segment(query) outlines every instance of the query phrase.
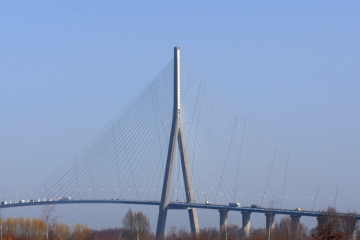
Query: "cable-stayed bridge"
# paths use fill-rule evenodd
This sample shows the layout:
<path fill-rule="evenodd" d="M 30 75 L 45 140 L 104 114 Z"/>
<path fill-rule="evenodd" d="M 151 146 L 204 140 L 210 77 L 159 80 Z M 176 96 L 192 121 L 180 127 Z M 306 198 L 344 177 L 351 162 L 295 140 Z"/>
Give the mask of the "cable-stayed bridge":
<path fill-rule="evenodd" d="M 275 214 L 290 215 L 294 223 L 299 224 L 301 216 L 311 216 L 320 218 L 324 214 L 318 211 L 334 205 L 341 213 L 356 209 L 357 200 L 307 165 L 297 156 L 229 102 L 184 62 L 180 60 L 180 48 L 176 47 L 174 51 L 174 57 L 140 94 L 93 139 L 60 169 L 30 193 L 21 202 L 1 204 L 0 208 L 54 204 L 69 204 L 94 203 L 159 205 L 159 213 L 156 236 L 160 238 L 164 233 L 168 209 L 188 209 L 191 229 L 194 233 L 198 232 L 199 226 L 196 209 L 215 209 L 220 211 L 220 226 L 226 229 L 228 211 L 241 211 L 245 237 L 250 233 L 250 213 L 265 213 L 267 229 L 273 228 Z"/>

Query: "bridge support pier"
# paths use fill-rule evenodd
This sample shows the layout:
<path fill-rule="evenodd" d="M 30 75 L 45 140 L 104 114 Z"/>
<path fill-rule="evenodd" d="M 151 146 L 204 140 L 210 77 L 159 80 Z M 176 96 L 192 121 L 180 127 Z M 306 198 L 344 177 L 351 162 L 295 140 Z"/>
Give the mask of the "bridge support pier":
<path fill-rule="evenodd" d="M 192 234 L 193 234 L 197 235 L 199 232 L 199 226 L 198 221 L 197 212 L 195 208 L 190 208 L 192 209 L 188 209 L 189 218 L 190 222 L 190 226 Z"/>
<path fill-rule="evenodd" d="M 250 235 L 250 226 L 251 228 L 250 220 L 250 216 L 251 212 L 247 211 L 243 211 L 241 212 L 242 216 L 242 236 L 240 236 L 240 239 L 244 239 L 249 237 Z"/>
<path fill-rule="evenodd" d="M 298 228 L 300 223 L 300 219 L 301 215 L 290 215 L 291 223 L 292 231 L 294 231 L 298 230 Z"/>
<path fill-rule="evenodd" d="M 318 227 L 321 227 L 325 225 L 326 224 L 326 220 L 325 217 L 321 216 L 319 216 L 318 218 L 317 216 Z"/>
<path fill-rule="evenodd" d="M 220 230 L 219 228 L 220 239 L 222 239 L 225 235 L 225 240 L 227 237 L 227 215 L 229 210 L 225 209 L 219 209 L 220 215 Z"/>
<path fill-rule="evenodd" d="M 291 223 L 291 231 L 293 235 L 296 239 L 299 239 L 299 231 L 300 219 L 301 215 L 290 215 Z"/>
<path fill-rule="evenodd" d="M 265 213 L 266 219 L 266 231 L 268 236 L 270 236 L 274 228 L 274 221 L 275 213 Z"/>

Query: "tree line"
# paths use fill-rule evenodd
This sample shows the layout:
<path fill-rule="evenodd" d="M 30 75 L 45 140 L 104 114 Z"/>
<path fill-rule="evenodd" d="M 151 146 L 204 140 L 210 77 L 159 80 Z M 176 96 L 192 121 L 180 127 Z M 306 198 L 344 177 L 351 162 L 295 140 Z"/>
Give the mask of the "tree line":
<path fill-rule="evenodd" d="M 86 239 L 91 240 L 151 240 L 155 239 L 154 235 L 151 231 L 149 218 L 141 212 L 133 212 L 130 208 L 122 219 L 122 227 L 97 230 L 90 229 L 87 225 L 78 223 L 74 226 L 69 226 L 58 221 L 54 208 L 46 206 L 42 211 L 41 217 L 38 218 L 10 217 L 5 220 L 0 217 L 1 236 L 1 240 L 23 240 L 27 239 L 38 240 L 82 240 Z M 275 224 L 274 228 L 270 231 L 262 228 L 255 229 L 251 229 L 249 237 L 245 238 L 241 228 L 237 225 L 233 224 L 228 225 L 227 229 L 220 232 L 216 227 L 204 228 L 200 229 L 199 234 L 195 236 L 184 228 L 179 230 L 172 226 L 166 235 L 164 240 L 217 240 L 221 239 L 234 240 L 238 240 L 242 239 L 249 240 L 320 240 L 360 240 L 360 235 L 355 237 L 354 232 L 359 228 L 357 222 L 356 213 L 351 213 L 344 215 L 340 215 L 336 212 L 335 208 L 329 207 L 324 213 L 320 226 L 314 228 L 309 230 L 304 224 L 294 225 L 290 217 L 285 217 Z"/>
<path fill-rule="evenodd" d="M 17 217 L 19 218 L 12 217 L 8 217 L 5 221 L 1 221 L 2 223 L 2 239 L 7 240 L 24 240 L 31 239 L 36 240 L 51 239 L 55 240 L 76 239 L 90 239 L 92 230 L 88 228 L 86 224 L 81 224 L 77 223 L 74 227 L 70 227 L 63 223 L 57 222 L 48 228 L 46 223 L 43 219 L 37 218 L 31 218 Z"/>

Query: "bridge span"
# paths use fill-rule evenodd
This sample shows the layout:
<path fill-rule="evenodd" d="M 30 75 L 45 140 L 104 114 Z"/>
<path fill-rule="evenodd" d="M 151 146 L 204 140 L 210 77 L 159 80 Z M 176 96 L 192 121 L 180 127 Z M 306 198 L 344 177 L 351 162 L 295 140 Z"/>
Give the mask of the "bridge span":
<path fill-rule="evenodd" d="M 230 211 L 234 211 L 241 212 L 242 216 L 242 226 L 245 237 L 250 235 L 250 213 L 264 213 L 266 217 L 266 225 L 267 231 L 271 230 L 274 226 L 274 217 L 276 214 L 285 215 L 289 215 L 296 228 L 300 223 L 300 217 L 316 217 L 318 221 L 318 224 L 322 224 L 326 213 L 319 211 L 313 211 L 285 209 L 254 207 L 248 207 L 244 206 L 238 207 L 231 207 L 226 205 L 212 204 L 206 204 L 182 202 L 169 202 L 168 209 L 179 209 L 183 210 L 194 209 L 209 209 L 218 210 L 220 214 L 220 229 L 227 229 L 227 213 Z M 94 199 L 92 200 L 67 200 L 45 201 L 24 202 L 1 204 L 0 209 L 35 206 L 56 205 L 81 204 L 124 204 L 147 205 L 153 205 L 160 206 L 161 202 L 159 201 L 130 200 L 112 199 Z M 348 215 L 340 212 L 338 217 L 345 217 Z M 360 215 L 355 215 L 356 219 L 360 221 Z"/>

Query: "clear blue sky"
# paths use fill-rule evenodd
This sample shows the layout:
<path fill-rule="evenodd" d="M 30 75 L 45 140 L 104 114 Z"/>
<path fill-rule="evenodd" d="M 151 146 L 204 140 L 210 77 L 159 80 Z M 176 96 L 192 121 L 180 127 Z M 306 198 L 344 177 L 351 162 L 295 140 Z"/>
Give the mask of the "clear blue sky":
<path fill-rule="evenodd" d="M 304 159 L 309 166 L 332 176 L 339 185 L 346 186 L 360 197 L 360 190 L 356 190 L 360 178 L 358 174 L 360 149 L 360 1 L 308 1 L 91 1 L 0 1 L 0 189 L 7 188 L 7 195 L 25 194 L 40 183 L 69 159 L 124 108 L 167 63 L 172 57 L 174 45 L 181 46 L 182 58 L 239 108 Z M 93 228 L 112 227 L 120 224 L 123 213 L 127 210 L 127 205 L 114 208 L 102 206 L 92 210 L 88 207 L 61 207 L 58 211 L 67 223 L 86 222 Z M 39 209 L 27 209 L 9 210 L 3 213 L 8 216 L 24 215 L 35 216 L 40 215 Z M 213 221 L 206 219 L 200 222 L 201 226 L 218 226 L 218 213 L 212 213 Z M 188 226 L 185 212 L 179 224 L 172 212 L 169 225 Z M 158 209 L 143 209 L 150 217 L 154 228 Z M 240 224 L 240 216 L 231 216 L 231 222 Z M 265 220 L 261 217 L 258 226 L 263 226 Z M 97 218 L 103 212 L 102 222 Z"/>

